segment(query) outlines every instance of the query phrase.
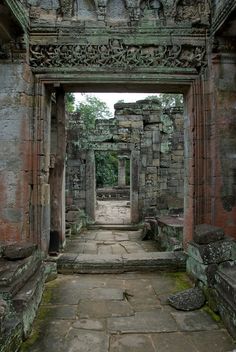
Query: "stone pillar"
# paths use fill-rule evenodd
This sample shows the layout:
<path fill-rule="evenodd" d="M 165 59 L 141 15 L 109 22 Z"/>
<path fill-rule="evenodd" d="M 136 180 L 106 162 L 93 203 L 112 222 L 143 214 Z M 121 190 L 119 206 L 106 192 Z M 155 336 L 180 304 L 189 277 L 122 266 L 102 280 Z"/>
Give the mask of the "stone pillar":
<path fill-rule="evenodd" d="M 96 172 L 95 159 L 95 155 L 93 150 L 87 152 L 86 163 L 86 170 L 85 174 L 86 180 L 86 214 L 91 218 L 89 219 L 95 220 L 95 216 L 96 198 Z"/>
<path fill-rule="evenodd" d="M 126 185 L 126 157 L 124 156 L 118 156 L 118 187 L 125 187 Z"/>
<path fill-rule="evenodd" d="M 32 155 L 33 90 L 33 79 L 30 68 L 26 63 L 22 63 L 23 59 L 19 62 L 16 60 L 0 60 L 0 107 L 0 192 L 0 240 L 9 242 L 26 241 L 34 241 L 34 234 L 30 227 L 29 215 L 31 198 L 33 189 L 32 180 L 32 162 L 36 160 Z"/>
<path fill-rule="evenodd" d="M 207 90 L 208 86 L 203 77 L 200 77 L 193 82 L 185 98 L 184 130 L 185 152 L 185 160 L 184 158 L 185 168 L 184 197 L 184 241 L 185 247 L 192 238 L 193 236 L 194 227 L 198 224 L 206 222 L 210 211 L 209 207 L 210 203 L 209 180 L 209 167 L 210 163 L 209 158 L 209 142 L 210 114 L 208 104 Z"/>
<path fill-rule="evenodd" d="M 140 151 L 136 150 L 133 150 L 131 154 L 131 168 L 130 185 L 131 197 L 130 195 L 131 207 L 131 222 L 134 223 L 138 223 L 140 219 L 139 208 L 139 185 L 140 157 Z"/>
<path fill-rule="evenodd" d="M 53 166 L 51 162 L 50 178 L 49 179 L 50 185 L 51 207 L 51 217 L 50 240 L 50 251 L 59 251 L 63 247 L 65 240 L 65 159 L 66 143 L 65 120 L 65 94 L 63 89 L 57 89 L 56 94 L 56 118 L 54 124 L 52 122 L 51 145 L 51 155 L 53 158 Z"/>
<path fill-rule="evenodd" d="M 227 53 L 222 53 L 213 54 L 211 69 L 209 76 L 211 87 L 211 117 L 212 115 L 211 141 L 211 220 L 212 224 L 223 228 L 226 234 L 236 239 L 236 148 L 236 90 L 235 86 L 236 68 L 236 56 L 235 52 Z M 226 49 L 223 46 L 222 51 Z"/>

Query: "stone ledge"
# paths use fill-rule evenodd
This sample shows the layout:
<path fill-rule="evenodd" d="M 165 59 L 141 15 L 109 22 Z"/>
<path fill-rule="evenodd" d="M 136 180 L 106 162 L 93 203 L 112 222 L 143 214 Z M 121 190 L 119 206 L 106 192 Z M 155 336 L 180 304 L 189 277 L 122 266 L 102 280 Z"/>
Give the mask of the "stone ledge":
<path fill-rule="evenodd" d="M 5 325 L 5 329 L 4 333 L 0 336 L 0 352 L 17 352 L 22 342 L 22 323 L 17 319 L 12 319 L 7 321 Z"/>
<path fill-rule="evenodd" d="M 175 253 L 171 252 L 148 252 L 150 253 L 138 254 L 129 254 L 120 256 L 114 255 L 110 255 L 102 256 L 98 255 L 80 254 L 80 255 L 71 253 L 69 257 L 66 254 L 59 257 L 57 264 L 59 273 L 121 273 L 131 271 L 181 271 L 185 270 L 186 255 L 182 252 Z"/>
<path fill-rule="evenodd" d="M 230 302 L 235 305 L 235 315 L 236 313 L 236 262 L 229 262 L 223 264 L 216 273 L 216 282 L 215 286 L 216 290 Z"/>
<path fill-rule="evenodd" d="M 41 261 L 41 253 L 37 250 L 33 255 L 25 259 L 14 261 L 7 261 L 1 258 L 0 261 L 0 295 L 5 299 L 9 299 L 15 295 L 24 285 L 30 277 L 34 274 L 38 267 Z"/>
<path fill-rule="evenodd" d="M 32 324 L 37 312 L 38 307 L 40 303 L 42 297 L 45 279 L 45 270 L 44 265 L 41 265 L 39 269 L 36 272 L 28 281 L 12 300 L 14 308 L 19 317 L 23 324 L 23 328 L 24 338 L 28 336 L 31 330 Z"/>

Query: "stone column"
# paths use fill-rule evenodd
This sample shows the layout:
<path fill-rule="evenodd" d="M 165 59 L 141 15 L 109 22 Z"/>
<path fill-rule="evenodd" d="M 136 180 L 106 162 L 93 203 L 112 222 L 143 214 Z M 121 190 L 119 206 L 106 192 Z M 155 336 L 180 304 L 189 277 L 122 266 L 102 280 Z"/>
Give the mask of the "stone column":
<path fill-rule="evenodd" d="M 52 132 L 51 151 L 54 160 L 51 166 L 50 176 L 49 183 L 50 181 L 51 210 L 51 218 L 50 241 L 50 251 L 59 251 L 63 247 L 65 240 L 65 153 L 66 149 L 65 114 L 65 104 L 64 100 L 65 94 L 62 89 L 57 89 L 56 96 L 56 120 L 53 126 L 52 124 Z"/>
<path fill-rule="evenodd" d="M 125 187 L 126 185 L 126 157 L 124 156 L 118 156 L 118 187 Z"/>
<path fill-rule="evenodd" d="M 139 208 L 139 179 L 140 165 L 139 167 L 140 161 L 140 152 L 136 150 L 133 150 L 131 156 L 131 169 L 130 186 L 131 196 L 130 194 L 131 208 L 131 222 L 134 223 L 138 223 L 140 219 Z"/>
<path fill-rule="evenodd" d="M 96 198 L 96 174 L 95 159 L 95 155 L 93 150 L 87 152 L 86 161 L 86 171 L 85 175 L 86 179 L 86 214 L 93 220 L 95 220 L 95 216 Z"/>
<path fill-rule="evenodd" d="M 15 60 L 0 60 L 0 78 L 1 82 L 0 87 L 0 162 L 0 200 L 1 204 L 0 211 L 0 240 L 12 242 L 23 241 L 34 241 L 34 232 L 30 230 L 31 224 L 29 220 L 29 214 L 30 202 L 32 198 L 32 163 L 36 158 L 32 159 L 32 147 L 33 95 L 33 80 L 29 66 Z M 22 58 L 22 62 L 27 60 Z"/>

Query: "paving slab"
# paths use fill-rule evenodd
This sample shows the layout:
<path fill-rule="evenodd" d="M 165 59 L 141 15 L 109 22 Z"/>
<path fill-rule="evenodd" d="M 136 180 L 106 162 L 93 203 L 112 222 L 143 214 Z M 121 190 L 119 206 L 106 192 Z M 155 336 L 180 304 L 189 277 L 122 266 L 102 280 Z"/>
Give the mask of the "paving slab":
<path fill-rule="evenodd" d="M 69 332 L 66 338 L 65 343 L 65 348 L 64 352 L 66 351 L 71 352 L 108 352 L 109 344 L 109 336 L 103 332 L 97 331 L 89 331 L 74 329 L 72 328 Z"/>
<path fill-rule="evenodd" d="M 199 311 L 189 312 L 173 312 L 171 313 L 172 315 L 175 319 L 181 331 L 205 331 L 219 329 L 219 325 L 205 312 L 200 310 Z"/>
<path fill-rule="evenodd" d="M 20 352 L 82 352 L 86 351 L 109 352 L 184 352 L 231 352 L 236 348 L 231 338 L 221 324 L 217 324 L 206 312 L 199 311 L 185 313 L 176 311 L 171 307 L 162 304 L 156 291 L 163 292 L 176 289 L 177 276 L 184 282 L 185 273 L 166 274 L 155 272 L 131 272 L 120 274 L 100 274 L 58 275 L 57 279 L 46 284 L 46 289 L 39 313 L 34 325 L 31 337 L 24 343 Z M 122 300 L 110 300 L 115 296 L 120 299 L 123 292 L 126 292 Z M 133 295 L 127 297 L 127 292 Z"/>
<path fill-rule="evenodd" d="M 137 312 L 134 316 L 130 317 L 112 318 L 108 318 L 108 330 L 112 333 L 139 333 L 162 332 L 170 332 L 177 331 L 178 327 L 175 321 L 169 312 L 163 311 L 159 310 L 155 310 L 147 312 Z"/>
<path fill-rule="evenodd" d="M 95 320 L 97 319 L 80 319 L 78 320 L 72 324 L 72 326 L 74 329 L 78 329 L 91 330 L 101 331 L 105 330 L 105 320 L 103 319 Z"/>
<path fill-rule="evenodd" d="M 160 352 L 184 352 L 182 351 L 191 352 L 199 352 L 199 350 L 194 346 L 192 342 L 191 337 L 186 334 L 179 332 L 175 332 L 170 334 L 169 333 L 165 333 L 153 334 L 151 336 L 152 341 L 155 348 L 155 352 L 157 351 Z"/>
<path fill-rule="evenodd" d="M 192 345 L 196 347 L 198 351 L 203 352 L 235 352 L 236 350 L 236 343 L 233 343 L 233 342 L 229 336 L 228 332 L 222 329 L 223 330 L 202 331 L 198 332 L 194 332 L 188 333 L 188 335 L 191 339 L 192 343 Z M 208 342 L 211 341 L 210 343 Z"/>
<path fill-rule="evenodd" d="M 79 302 L 78 313 L 79 317 L 82 318 L 99 318 L 120 317 L 128 317 L 134 315 L 134 311 L 127 301 L 96 301 L 82 300 Z"/>
<path fill-rule="evenodd" d="M 112 336 L 110 342 L 110 352 L 157 352 L 154 349 L 150 336 L 143 334 L 128 334 L 126 335 L 116 336 Z"/>
<path fill-rule="evenodd" d="M 40 311 L 39 314 L 39 320 L 40 318 L 43 319 L 46 315 L 48 319 L 53 320 L 76 320 L 77 316 L 77 305 L 59 305 L 54 306 L 42 306 Z"/>
<path fill-rule="evenodd" d="M 31 338 L 23 344 L 21 352 L 66 352 L 101 352 L 173 352 L 187 351 L 196 352 L 226 352 L 233 351 L 234 347 L 232 340 L 222 325 L 215 322 L 210 315 L 203 311 L 190 312 L 186 313 L 176 311 L 167 305 L 166 299 L 172 293 L 184 290 L 192 285 L 185 273 L 167 273 L 166 270 L 185 270 L 185 257 L 182 253 L 158 252 L 151 241 L 141 242 L 141 231 L 123 230 L 119 228 L 94 229 L 74 237 L 70 240 L 64 254 L 58 258 L 58 270 L 68 275 L 59 275 L 56 280 L 48 283 Z M 151 272 L 157 269 L 161 272 Z"/>

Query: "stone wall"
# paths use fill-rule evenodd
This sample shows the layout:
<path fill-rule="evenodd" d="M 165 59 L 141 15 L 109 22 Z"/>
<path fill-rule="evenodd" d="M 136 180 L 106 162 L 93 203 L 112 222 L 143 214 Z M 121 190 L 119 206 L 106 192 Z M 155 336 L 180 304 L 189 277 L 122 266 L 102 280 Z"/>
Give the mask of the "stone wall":
<path fill-rule="evenodd" d="M 1 240 L 6 241 L 33 240 L 33 234 L 30 230 L 30 200 L 32 196 L 32 133 L 33 129 L 32 124 L 33 102 L 33 78 L 29 66 L 24 62 L 15 61 L 10 63 L 6 60 L 1 66 L 0 105 L 1 105 L 0 120 L 0 220 L 0 236 Z"/>
<path fill-rule="evenodd" d="M 89 150 L 112 150 L 129 157 L 131 161 L 131 209 L 137 213 L 132 215 L 138 220 L 151 215 L 183 212 L 184 148 L 183 127 L 183 113 L 181 109 L 162 110 L 155 100 L 145 100 L 134 103 L 120 103 L 115 105 L 115 118 L 108 120 L 97 120 L 95 129 L 88 134 L 81 122 L 73 123 L 77 116 L 72 116 L 68 134 L 67 184 L 67 207 L 75 206 L 86 210 L 86 201 L 89 201 L 86 186 L 86 181 L 89 176 L 87 155 Z"/>

